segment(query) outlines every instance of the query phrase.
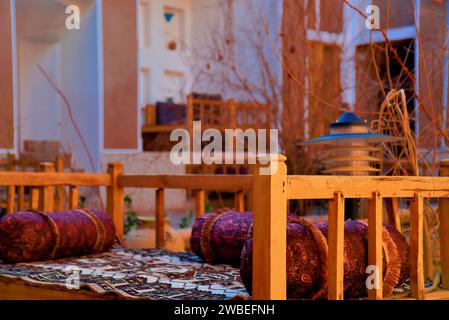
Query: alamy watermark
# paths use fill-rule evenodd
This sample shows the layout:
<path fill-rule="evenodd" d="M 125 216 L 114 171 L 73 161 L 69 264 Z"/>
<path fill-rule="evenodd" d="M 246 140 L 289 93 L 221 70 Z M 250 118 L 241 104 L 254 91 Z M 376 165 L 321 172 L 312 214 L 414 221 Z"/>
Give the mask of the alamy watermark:
<path fill-rule="evenodd" d="M 378 266 L 374 265 L 368 265 L 365 272 L 367 276 L 365 284 L 367 289 L 370 290 L 375 289 L 379 289 L 380 287 L 380 272 Z"/>
<path fill-rule="evenodd" d="M 262 175 L 269 175 L 277 172 L 277 161 L 272 161 L 271 166 L 267 167 L 265 165 L 269 164 L 273 155 L 279 154 L 278 129 L 247 129 L 244 131 L 241 129 L 225 129 L 224 133 L 217 129 L 211 128 L 207 129 L 202 132 L 201 125 L 201 121 L 194 121 L 192 127 L 191 134 L 189 130 L 180 128 L 172 131 L 170 137 L 170 142 L 177 142 L 170 151 L 170 159 L 172 163 L 176 165 L 203 164 L 261 164 L 259 172 Z M 203 142 L 207 144 L 203 148 Z"/>
<path fill-rule="evenodd" d="M 65 25 L 67 30 L 80 30 L 81 19 L 80 8 L 76 5 L 70 5 L 66 7 L 66 11 L 65 12 L 68 16 L 66 19 Z"/>
<path fill-rule="evenodd" d="M 379 30 L 380 28 L 380 10 L 378 6 L 374 5 L 368 5 L 365 9 L 365 14 L 367 14 L 367 18 L 365 20 L 365 25 L 367 29 L 372 30 Z"/>

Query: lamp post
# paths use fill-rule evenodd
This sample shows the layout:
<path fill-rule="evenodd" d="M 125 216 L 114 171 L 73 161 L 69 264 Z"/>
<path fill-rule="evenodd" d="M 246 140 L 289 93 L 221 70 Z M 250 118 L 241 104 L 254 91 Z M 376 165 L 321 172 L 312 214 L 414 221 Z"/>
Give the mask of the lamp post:
<path fill-rule="evenodd" d="M 327 145 L 326 151 L 327 155 L 320 160 L 325 166 L 324 174 L 362 176 L 376 174 L 381 172 L 380 166 L 382 154 L 380 144 L 387 142 L 393 142 L 401 140 L 403 138 L 380 134 L 370 133 L 368 123 L 362 120 L 355 114 L 351 112 L 346 112 L 341 114 L 337 121 L 330 124 L 330 134 L 299 143 L 300 146 L 319 145 Z M 356 218 L 358 203 L 357 199 L 346 199 L 345 204 L 345 219 Z"/>

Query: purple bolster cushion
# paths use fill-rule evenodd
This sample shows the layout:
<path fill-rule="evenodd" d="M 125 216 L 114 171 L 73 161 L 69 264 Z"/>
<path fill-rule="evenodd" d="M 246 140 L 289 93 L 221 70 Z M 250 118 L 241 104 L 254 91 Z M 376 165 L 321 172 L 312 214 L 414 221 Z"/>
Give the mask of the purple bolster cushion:
<path fill-rule="evenodd" d="M 328 246 L 327 242 L 328 230 L 327 223 L 314 224 L 302 218 L 290 219 L 287 228 L 287 297 L 293 299 L 326 299 L 328 291 Z M 366 284 L 367 276 L 366 270 L 368 263 L 368 246 L 367 239 L 368 229 L 366 220 L 350 220 L 345 223 L 344 248 L 344 298 L 356 298 L 366 296 L 367 292 Z M 383 295 L 387 297 L 392 294 L 394 288 L 402 285 L 409 276 L 408 264 L 409 254 L 409 247 L 403 235 L 391 226 L 384 224 L 382 237 L 383 241 Z M 242 251 L 241 278 L 248 292 L 251 293 L 252 285 L 252 238 L 246 241 Z"/>
<path fill-rule="evenodd" d="M 84 210 L 71 210 L 63 212 L 48 213 L 37 211 L 27 211 L 4 216 L 0 220 L 0 260 L 10 263 L 40 261 L 74 256 L 87 255 L 107 251 L 112 247 L 115 241 L 115 229 L 112 219 L 101 211 L 82 209 Z"/>

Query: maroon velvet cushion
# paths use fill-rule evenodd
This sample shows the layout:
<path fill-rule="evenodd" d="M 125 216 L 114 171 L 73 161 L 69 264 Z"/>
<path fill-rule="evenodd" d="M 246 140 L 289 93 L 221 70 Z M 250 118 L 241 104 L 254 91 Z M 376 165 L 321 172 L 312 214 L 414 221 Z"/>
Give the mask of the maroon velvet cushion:
<path fill-rule="evenodd" d="M 65 257 L 84 255 L 102 252 L 110 249 L 115 242 L 115 228 L 112 219 L 102 212 L 93 210 L 72 210 L 64 212 L 47 213 L 34 211 L 21 212 L 5 216 L 0 219 L 0 259 L 10 263 L 21 262 L 40 261 Z"/>
<path fill-rule="evenodd" d="M 239 265 L 241 251 L 245 242 L 249 238 L 249 234 L 252 227 L 253 219 L 253 213 L 249 212 L 238 212 L 228 209 L 223 209 L 208 213 L 201 217 L 196 219 L 192 229 L 192 233 L 190 241 L 192 250 L 200 257 L 210 263 L 224 263 L 234 265 Z"/>
<path fill-rule="evenodd" d="M 287 297 L 295 299 L 304 299 L 327 298 L 327 272 L 328 264 L 327 245 L 328 227 L 327 223 L 320 223 L 315 225 L 304 219 L 299 217 L 295 219 L 290 218 L 287 227 Z M 365 296 L 367 292 L 365 282 L 367 277 L 366 268 L 368 263 L 367 240 L 368 229 L 366 220 L 350 220 L 345 222 L 344 247 L 344 292 L 345 298 L 354 298 Z M 392 227 L 384 224 L 382 235 L 383 243 L 383 293 L 386 297 L 391 295 L 394 287 L 402 285 L 408 277 L 408 267 L 409 247 L 403 235 Z M 247 290 L 251 293 L 252 285 L 252 257 L 253 247 L 252 238 L 246 241 L 241 257 L 241 278 Z"/>

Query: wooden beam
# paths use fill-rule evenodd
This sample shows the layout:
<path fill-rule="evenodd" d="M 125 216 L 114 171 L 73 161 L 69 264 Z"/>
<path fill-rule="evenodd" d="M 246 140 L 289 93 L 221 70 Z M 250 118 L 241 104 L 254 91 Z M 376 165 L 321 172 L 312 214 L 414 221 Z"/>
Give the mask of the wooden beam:
<path fill-rule="evenodd" d="M 343 300 L 344 296 L 344 216 L 344 198 L 342 194 L 337 192 L 332 200 L 329 201 L 329 208 L 328 221 L 329 227 L 328 238 L 329 254 L 328 298 L 330 300 Z"/>
<path fill-rule="evenodd" d="M 201 189 L 206 190 L 216 190 L 234 192 L 244 190 L 251 190 L 253 177 L 249 175 L 137 175 L 130 175 L 128 176 L 123 176 L 119 178 L 119 185 L 123 187 L 136 188 L 152 188 L 157 189 L 161 188 L 166 189 L 184 189 L 197 190 Z"/>
<path fill-rule="evenodd" d="M 52 212 L 54 209 L 54 187 L 52 186 L 44 186 L 40 188 L 39 196 L 39 210 L 47 212 Z M 55 168 L 53 163 L 47 162 L 45 162 L 40 164 L 40 171 L 46 174 L 54 173 L 55 172 Z"/>
<path fill-rule="evenodd" d="M 424 203 L 422 194 L 416 193 L 414 198 L 411 202 L 411 219 L 410 252 L 410 275 L 411 297 L 418 299 L 424 299 L 424 281 L 423 258 L 423 225 Z"/>
<path fill-rule="evenodd" d="M 124 235 L 124 188 L 118 184 L 118 179 L 124 172 L 123 163 L 109 163 L 108 166 L 108 171 L 110 178 L 111 183 L 107 190 L 107 212 L 112 219 L 115 225 L 116 229 L 117 236 L 121 239 L 123 239 Z"/>
<path fill-rule="evenodd" d="M 86 186 L 108 186 L 111 182 L 109 174 L 93 173 L 58 173 L 54 172 L 43 173 L 41 172 L 0 172 L 0 186 L 34 186 L 38 187 L 45 186 L 65 186 L 69 185 Z"/>
<path fill-rule="evenodd" d="M 443 289 L 449 290 L 449 198 L 440 198 L 439 201 L 439 216 L 440 230 L 439 234 L 440 238 L 440 250 L 441 262 L 442 284 Z M 444 177 L 449 176 L 449 160 L 445 160 L 440 162 L 440 176 Z"/>
<path fill-rule="evenodd" d="M 422 193 L 423 197 L 430 198 L 449 197 L 449 178 L 445 177 L 427 177 L 405 176 L 305 176 L 288 176 L 287 180 L 288 184 L 288 199 L 333 199 L 335 191 L 337 191 L 343 194 L 345 198 L 364 198 L 368 199 L 372 197 L 373 192 L 378 192 L 385 198 L 391 198 L 404 197 L 413 198 L 416 192 Z"/>
<path fill-rule="evenodd" d="M 156 191 L 156 209 L 155 213 L 156 227 L 156 248 L 163 248 L 165 244 L 165 208 L 165 196 L 164 189 L 159 189 L 157 190 Z"/>
<path fill-rule="evenodd" d="M 368 298 L 371 300 L 381 300 L 383 297 L 383 281 L 382 272 L 383 268 L 382 263 L 382 242 L 383 244 L 382 235 L 383 228 L 382 219 L 382 198 L 379 193 L 374 193 L 372 199 L 369 200 L 368 211 L 368 266 L 375 266 L 374 283 L 374 288 L 368 288 Z"/>
<path fill-rule="evenodd" d="M 254 170 L 254 200 L 253 204 L 254 214 L 253 245 L 253 257 L 252 292 L 254 300 L 286 300 L 286 219 L 287 209 L 286 186 L 287 169 L 285 164 L 286 158 L 281 156 L 273 156 L 267 166 L 257 164 Z"/>

